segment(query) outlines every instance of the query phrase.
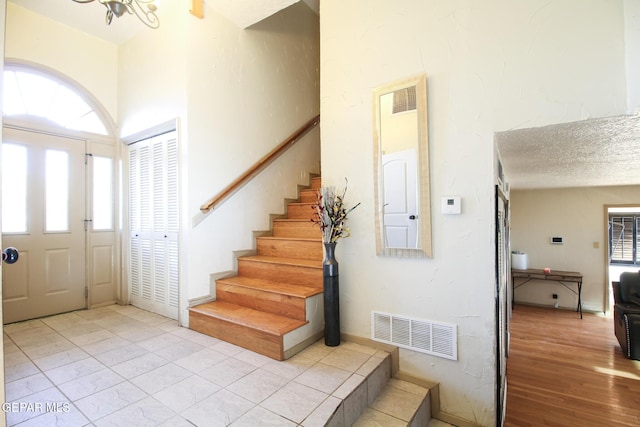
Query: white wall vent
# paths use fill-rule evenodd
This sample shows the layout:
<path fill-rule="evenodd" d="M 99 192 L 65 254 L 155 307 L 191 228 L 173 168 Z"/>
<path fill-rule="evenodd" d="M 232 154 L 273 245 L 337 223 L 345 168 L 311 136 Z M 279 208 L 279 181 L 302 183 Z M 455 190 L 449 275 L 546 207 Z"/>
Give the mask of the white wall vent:
<path fill-rule="evenodd" d="M 421 352 L 457 361 L 457 326 L 452 324 L 416 319 L 372 311 L 372 339 L 378 341 Z"/>

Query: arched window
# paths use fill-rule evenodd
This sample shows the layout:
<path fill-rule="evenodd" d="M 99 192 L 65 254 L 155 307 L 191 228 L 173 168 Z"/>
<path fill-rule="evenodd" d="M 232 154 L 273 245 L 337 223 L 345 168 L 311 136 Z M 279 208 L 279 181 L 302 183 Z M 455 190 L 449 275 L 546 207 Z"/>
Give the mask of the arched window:
<path fill-rule="evenodd" d="M 67 83 L 50 75 L 25 66 L 6 64 L 4 74 L 4 84 L 3 117 L 8 118 L 26 118 L 47 123 L 67 129 L 102 135 L 109 134 L 104 122 L 96 111 L 84 97 L 78 94 L 78 90 Z"/>

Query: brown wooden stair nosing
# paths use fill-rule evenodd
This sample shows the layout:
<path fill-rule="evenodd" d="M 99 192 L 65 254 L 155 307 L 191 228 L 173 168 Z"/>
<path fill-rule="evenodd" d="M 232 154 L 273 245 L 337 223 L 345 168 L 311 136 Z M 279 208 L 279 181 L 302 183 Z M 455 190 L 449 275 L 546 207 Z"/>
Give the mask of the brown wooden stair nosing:
<path fill-rule="evenodd" d="M 292 258 L 277 257 L 256 255 L 250 255 L 237 258 L 240 260 L 247 260 L 269 264 L 279 264 L 318 269 L 322 270 L 322 260 L 312 260 Z"/>
<path fill-rule="evenodd" d="M 266 236 L 259 236 L 258 239 L 270 240 L 283 241 L 292 241 L 311 242 L 315 242 L 322 243 L 320 239 L 316 238 L 304 237 L 287 237 L 264 235 Z"/>
<path fill-rule="evenodd" d="M 308 322 L 256 310 L 246 307 L 219 301 L 213 301 L 189 308 L 189 311 L 205 316 L 219 319 L 239 325 L 244 327 L 261 331 L 276 336 L 283 336 L 289 332 L 307 324 Z"/>
<path fill-rule="evenodd" d="M 292 226 L 299 226 L 313 228 L 319 230 L 318 224 L 313 221 L 309 218 L 291 218 L 283 217 L 281 218 L 275 218 L 273 221 L 274 224 L 277 224 L 287 226 L 287 225 Z"/>
<path fill-rule="evenodd" d="M 215 283 L 223 283 L 235 286 L 280 294 L 293 297 L 306 298 L 322 293 L 322 290 L 312 286 L 294 284 L 290 283 L 259 279 L 260 278 L 250 278 L 242 276 L 227 277 L 229 278 L 218 279 Z"/>
<path fill-rule="evenodd" d="M 307 206 L 311 212 L 314 208 L 315 202 L 304 202 L 294 201 L 287 204 L 290 206 L 295 206 L 302 207 L 306 208 Z"/>
<path fill-rule="evenodd" d="M 294 218 L 281 217 L 277 218 L 274 218 L 273 221 L 276 222 L 282 222 L 303 223 L 308 223 L 314 227 L 318 227 L 318 225 L 311 221 L 311 220 L 303 218 Z"/>

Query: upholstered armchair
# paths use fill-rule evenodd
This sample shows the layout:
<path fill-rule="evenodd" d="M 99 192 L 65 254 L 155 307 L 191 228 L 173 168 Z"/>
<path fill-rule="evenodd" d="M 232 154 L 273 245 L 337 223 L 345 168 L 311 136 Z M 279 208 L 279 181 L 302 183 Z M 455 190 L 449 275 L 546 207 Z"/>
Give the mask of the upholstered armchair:
<path fill-rule="evenodd" d="M 636 360 L 640 360 L 640 271 L 636 272 L 625 272 L 621 274 L 619 282 L 612 282 L 615 303 L 614 308 L 614 326 L 615 334 L 622 349 L 623 354 L 628 358 Z"/>

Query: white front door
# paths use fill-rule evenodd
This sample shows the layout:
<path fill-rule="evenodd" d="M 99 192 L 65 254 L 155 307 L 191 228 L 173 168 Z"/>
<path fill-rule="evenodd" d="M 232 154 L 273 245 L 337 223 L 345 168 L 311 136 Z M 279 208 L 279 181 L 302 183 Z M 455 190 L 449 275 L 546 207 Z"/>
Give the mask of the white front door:
<path fill-rule="evenodd" d="M 417 164 L 416 153 L 413 149 L 382 155 L 382 165 L 384 185 L 384 230 L 385 246 L 389 248 L 405 248 L 414 249 L 419 248 L 418 231 L 419 216 L 417 198 Z"/>
<path fill-rule="evenodd" d="M 4 324 L 79 309 L 86 307 L 85 248 L 85 142 L 67 138 L 5 128 L 3 136 L 2 178 L 3 192 L 2 230 L 4 245 L 16 247 L 19 251 L 19 258 L 16 263 L 4 266 L 2 273 Z"/>

